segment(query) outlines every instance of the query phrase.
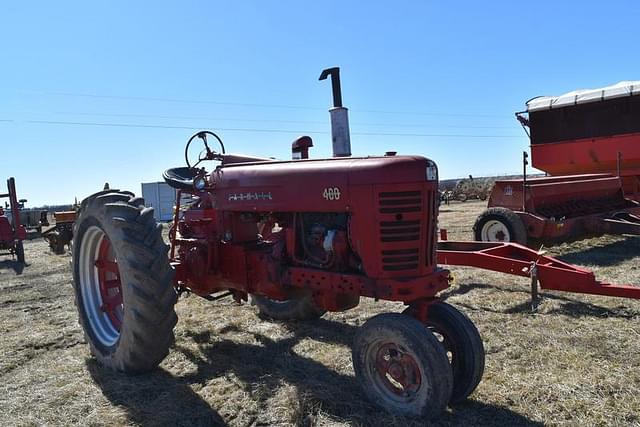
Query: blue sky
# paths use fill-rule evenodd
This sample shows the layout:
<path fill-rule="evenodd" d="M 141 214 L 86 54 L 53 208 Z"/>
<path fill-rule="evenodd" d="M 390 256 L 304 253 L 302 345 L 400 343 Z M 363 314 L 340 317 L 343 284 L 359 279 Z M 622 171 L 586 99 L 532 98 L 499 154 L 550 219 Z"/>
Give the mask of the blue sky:
<path fill-rule="evenodd" d="M 320 1 L 203 1 L 162 1 L 2 2 L 0 9 L 0 179 L 15 175 L 21 197 L 29 199 L 29 206 L 72 202 L 102 188 L 103 183 L 140 193 L 140 182 L 160 180 L 163 169 L 182 165 L 184 141 L 198 128 L 212 129 L 221 135 L 229 151 L 288 159 L 293 137 L 307 133 L 314 139 L 313 157 L 330 156 L 328 108 L 331 102 L 330 83 L 316 81 L 323 67 L 341 66 L 344 105 L 349 107 L 354 155 L 379 154 L 389 150 L 430 157 L 439 164 L 441 178 L 517 173 L 528 141 L 512 113 L 523 109 L 525 100 L 538 95 L 552 95 L 639 78 L 640 3 L 636 1 L 484 1 Z"/>

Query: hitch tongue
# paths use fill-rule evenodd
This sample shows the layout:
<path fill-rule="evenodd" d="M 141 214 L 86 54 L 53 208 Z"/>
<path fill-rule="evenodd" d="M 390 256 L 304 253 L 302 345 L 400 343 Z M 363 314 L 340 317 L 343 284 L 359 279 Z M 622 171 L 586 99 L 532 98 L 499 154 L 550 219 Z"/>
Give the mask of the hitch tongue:
<path fill-rule="evenodd" d="M 343 107 L 339 71 L 339 67 L 334 67 L 323 70 L 318 80 L 324 80 L 331 75 L 333 99 L 334 106 L 329 110 L 331 123 L 331 129 L 333 152 L 333 157 L 347 157 L 351 156 L 350 134 L 348 116 L 348 109 Z"/>

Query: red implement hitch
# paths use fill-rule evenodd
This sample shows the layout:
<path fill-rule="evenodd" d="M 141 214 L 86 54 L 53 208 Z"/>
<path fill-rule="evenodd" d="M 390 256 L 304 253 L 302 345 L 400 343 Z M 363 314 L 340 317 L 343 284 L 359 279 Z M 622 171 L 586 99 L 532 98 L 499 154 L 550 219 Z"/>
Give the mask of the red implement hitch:
<path fill-rule="evenodd" d="M 438 263 L 445 265 L 456 265 L 473 267 L 530 278 L 537 283 L 544 289 L 579 293 L 640 299 L 640 288 L 632 285 L 615 285 L 596 280 L 594 273 L 588 270 L 577 267 L 518 244 L 501 242 L 476 242 L 442 241 L 438 243 Z"/>

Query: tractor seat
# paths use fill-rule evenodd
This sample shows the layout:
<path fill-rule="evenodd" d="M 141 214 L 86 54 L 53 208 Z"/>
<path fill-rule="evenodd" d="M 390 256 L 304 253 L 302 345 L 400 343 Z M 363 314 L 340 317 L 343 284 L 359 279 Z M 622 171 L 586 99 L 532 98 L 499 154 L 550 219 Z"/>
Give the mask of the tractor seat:
<path fill-rule="evenodd" d="M 197 174 L 198 170 L 194 168 L 184 167 L 178 167 L 176 168 L 172 168 L 167 170 L 163 173 L 163 177 L 166 183 L 173 188 L 181 190 L 189 190 L 193 189 L 193 180 Z"/>

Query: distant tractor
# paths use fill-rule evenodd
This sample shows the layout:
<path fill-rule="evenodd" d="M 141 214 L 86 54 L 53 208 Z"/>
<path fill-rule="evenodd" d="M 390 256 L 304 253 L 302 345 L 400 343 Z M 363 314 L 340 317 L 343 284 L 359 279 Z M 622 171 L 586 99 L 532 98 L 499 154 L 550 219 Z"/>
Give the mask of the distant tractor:
<path fill-rule="evenodd" d="M 10 208 L 12 220 L 10 221 L 2 206 L 0 206 L 0 251 L 7 251 L 3 254 L 7 254 L 16 257 L 18 262 L 25 264 L 25 259 L 23 243 L 27 236 L 26 230 L 20 221 L 20 212 L 27 200 L 24 199 L 18 200 L 16 194 L 15 179 L 12 177 L 7 180 L 7 193 L 0 194 L 0 199 L 5 198 L 9 198 L 9 203 L 5 203 L 5 208 Z"/>
<path fill-rule="evenodd" d="M 482 178 L 479 179 L 469 175 L 470 177 L 459 180 L 449 195 L 449 199 L 454 199 L 463 202 L 470 199 L 486 200 L 492 184 L 491 180 Z"/>
<path fill-rule="evenodd" d="M 600 89 L 576 91 L 557 97 L 538 97 L 527 102 L 527 111 L 515 114 L 530 138 L 532 165 L 550 175 L 545 177 L 527 178 L 528 155 L 524 152 L 522 179 L 497 180 L 489 198 L 488 209 L 477 218 L 474 227 L 475 239 L 481 241 L 513 242 L 531 246 L 568 241 L 605 234 L 640 234 L 640 183 L 640 81 L 622 83 Z"/>

